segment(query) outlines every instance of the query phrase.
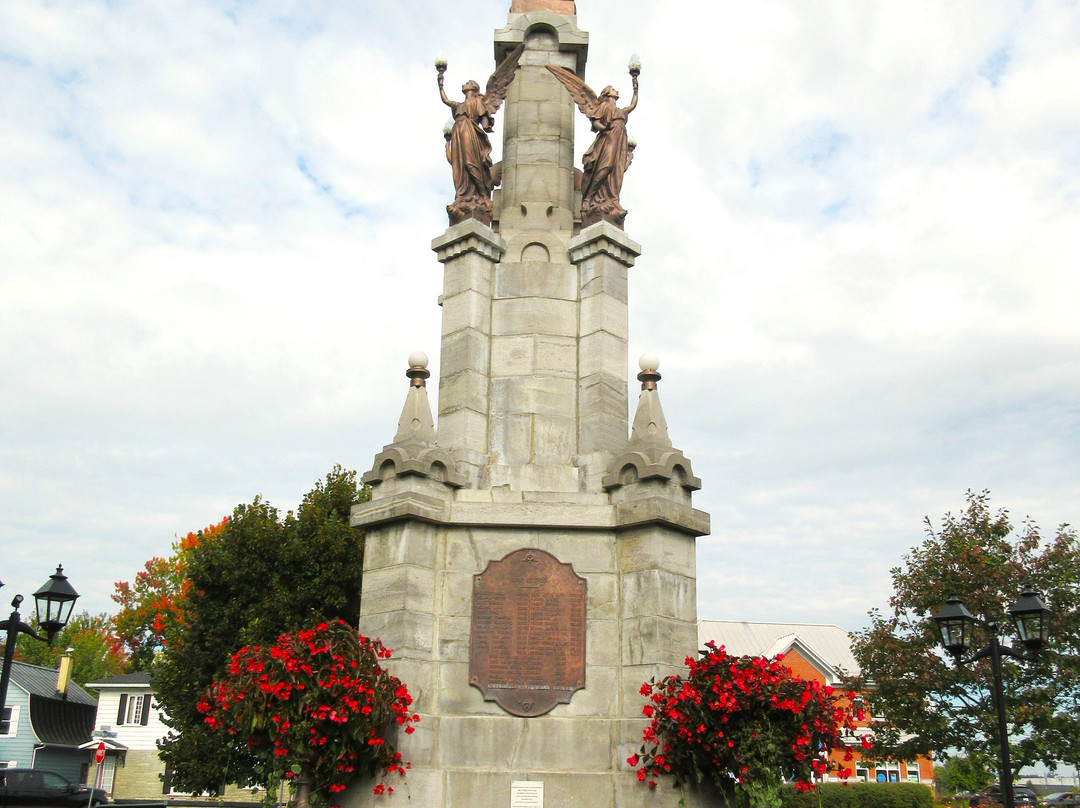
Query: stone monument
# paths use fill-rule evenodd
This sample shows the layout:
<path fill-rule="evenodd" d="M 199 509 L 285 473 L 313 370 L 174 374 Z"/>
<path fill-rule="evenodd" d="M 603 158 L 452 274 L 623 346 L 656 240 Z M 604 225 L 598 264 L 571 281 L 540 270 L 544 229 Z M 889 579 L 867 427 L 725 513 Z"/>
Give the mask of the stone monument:
<path fill-rule="evenodd" d="M 640 394 L 630 431 L 628 373 L 628 273 L 641 249 L 610 216 L 582 226 L 582 181 L 574 159 L 575 102 L 567 74 L 583 80 L 589 39 L 577 26 L 575 3 L 556 0 L 514 0 L 506 27 L 495 31 L 495 71 L 487 87 L 504 93 L 502 165 L 494 164 L 491 202 L 448 211 L 455 222 L 431 244 L 444 270 L 437 430 L 427 397 L 427 356 L 409 356 L 408 390 L 397 432 L 362 479 L 372 487 L 371 500 L 353 508 L 352 523 L 366 530 L 360 630 L 394 650 L 389 665 L 416 696 L 417 731 L 397 740 L 412 769 L 391 795 L 373 796 L 369 782 L 347 791 L 347 806 L 411 805 L 426 808 L 627 808 L 676 805 L 681 795 L 665 783 L 652 792 L 625 761 L 642 743 L 642 682 L 677 671 L 696 648 L 695 538 L 710 532 L 708 515 L 691 507 L 691 493 L 700 487 L 687 458 L 672 445 L 659 401 L 657 360 L 643 356 Z M 499 99 L 470 82 L 476 122 L 489 122 Z M 689 792 L 687 805 L 706 805 L 704 797 Z M 459 143 L 480 142 L 462 130 Z M 448 64 L 439 59 L 439 88 Z"/>

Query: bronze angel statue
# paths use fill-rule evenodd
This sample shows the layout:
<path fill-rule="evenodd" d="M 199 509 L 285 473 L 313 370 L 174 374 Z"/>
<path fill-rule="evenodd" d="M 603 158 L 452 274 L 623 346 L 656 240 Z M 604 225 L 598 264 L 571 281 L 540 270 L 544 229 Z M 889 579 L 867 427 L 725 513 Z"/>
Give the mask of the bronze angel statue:
<path fill-rule="evenodd" d="M 551 65 L 546 66 L 566 88 L 579 108 L 589 119 L 596 138 L 584 156 L 581 182 L 582 202 L 581 215 L 583 227 L 605 219 L 621 228 L 627 213 L 621 206 L 619 201 L 624 175 L 633 157 L 633 147 L 626 130 L 627 117 L 636 107 L 638 99 L 638 77 L 641 67 L 635 56 L 631 62 L 630 71 L 633 83 L 633 97 L 629 106 L 619 109 L 616 104 L 620 94 L 609 85 L 597 96 L 591 88 L 571 70 Z"/>
<path fill-rule="evenodd" d="M 491 144 L 487 134 L 493 131 L 493 117 L 504 101 L 524 48 L 523 44 L 507 55 L 488 80 L 485 93 L 481 96 L 478 82 L 471 80 L 463 84 L 464 101 L 451 101 L 444 91 L 444 75 L 447 64 L 441 56 L 436 61 L 441 100 L 452 109 L 453 123 L 447 135 L 447 156 L 452 168 L 455 191 L 455 201 L 447 207 L 450 223 L 456 224 L 469 218 L 475 218 L 490 226 L 492 218 L 491 194 L 495 184 L 492 177 Z"/>

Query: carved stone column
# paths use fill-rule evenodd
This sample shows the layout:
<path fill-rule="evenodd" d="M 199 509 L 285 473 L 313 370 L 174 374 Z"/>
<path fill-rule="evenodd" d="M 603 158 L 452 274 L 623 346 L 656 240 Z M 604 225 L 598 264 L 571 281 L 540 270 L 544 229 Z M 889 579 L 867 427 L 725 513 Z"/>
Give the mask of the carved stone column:
<path fill-rule="evenodd" d="M 587 490 L 599 490 L 599 479 L 611 458 L 626 442 L 628 422 L 627 359 L 628 325 L 628 270 L 641 252 L 641 247 L 623 231 L 606 222 L 600 222 L 583 231 L 568 244 L 571 262 L 577 266 L 580 302 L 578 368 L 578 426 L 579 464 L 585 468 Z"/>
<path fill-rule="evenodd" d="M 480 468 L 486 464 L 489 448 L 488 425 L 491 348 L 491 310 L 494 270 L 506 248 L 504 240 L 488 227 L 475 220 L 467 220 L 449 228 L 443 235 L 433 240 L 432 248 L 444 266 L 444 288 L 439 300 L 442 310 L 442 329 L 439 392 L 438 430 L 439 442 L 443 448 L 456 451 L 471 471 L 469 476 L 475 480 Z"/>

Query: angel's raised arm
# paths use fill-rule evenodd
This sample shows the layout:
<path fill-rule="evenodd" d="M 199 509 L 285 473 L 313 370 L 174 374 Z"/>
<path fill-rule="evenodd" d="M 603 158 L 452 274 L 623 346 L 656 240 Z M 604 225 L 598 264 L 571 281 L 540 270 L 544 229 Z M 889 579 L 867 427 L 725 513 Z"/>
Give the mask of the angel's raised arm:
<path fill-rule="evenodd" d="M 624 114 L 628 116 L 636 107 L 638 100 L 638 79 L 637 75 L 632 74 L 633 92 L 632 100 L 630 104 L 622 110 Z"/>
<path fill-rule="evenodd" d="M 453 109 L 457 106 L 455 102 L 451 101 L 447 96 L 444 89 L 444 78 L 445 64 L 438 72 L 438 84 L 440 95 L 442 102 L 452 109 Z"/>

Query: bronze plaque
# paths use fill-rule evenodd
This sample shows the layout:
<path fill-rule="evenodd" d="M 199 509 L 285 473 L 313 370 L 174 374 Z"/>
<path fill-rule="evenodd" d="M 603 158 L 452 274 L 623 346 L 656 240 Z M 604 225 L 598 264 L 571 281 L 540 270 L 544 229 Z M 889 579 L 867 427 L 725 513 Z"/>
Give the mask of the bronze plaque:
<path fill-rule="evenodd" d="M 585 687 L 586 581 L 575 573 L 570 564 L 560 562 L 551 554 L 539 549 L 524 548 L 514 551 L 498 561 L 490 561 L 484 572 L 474 576 L 470 641 L 470 684 L 482 690 L 485 700 L 493 700 L 510 714 L 526 717 L 543 715 L 559 703 L 568 703 L 574 692 Z"/>

